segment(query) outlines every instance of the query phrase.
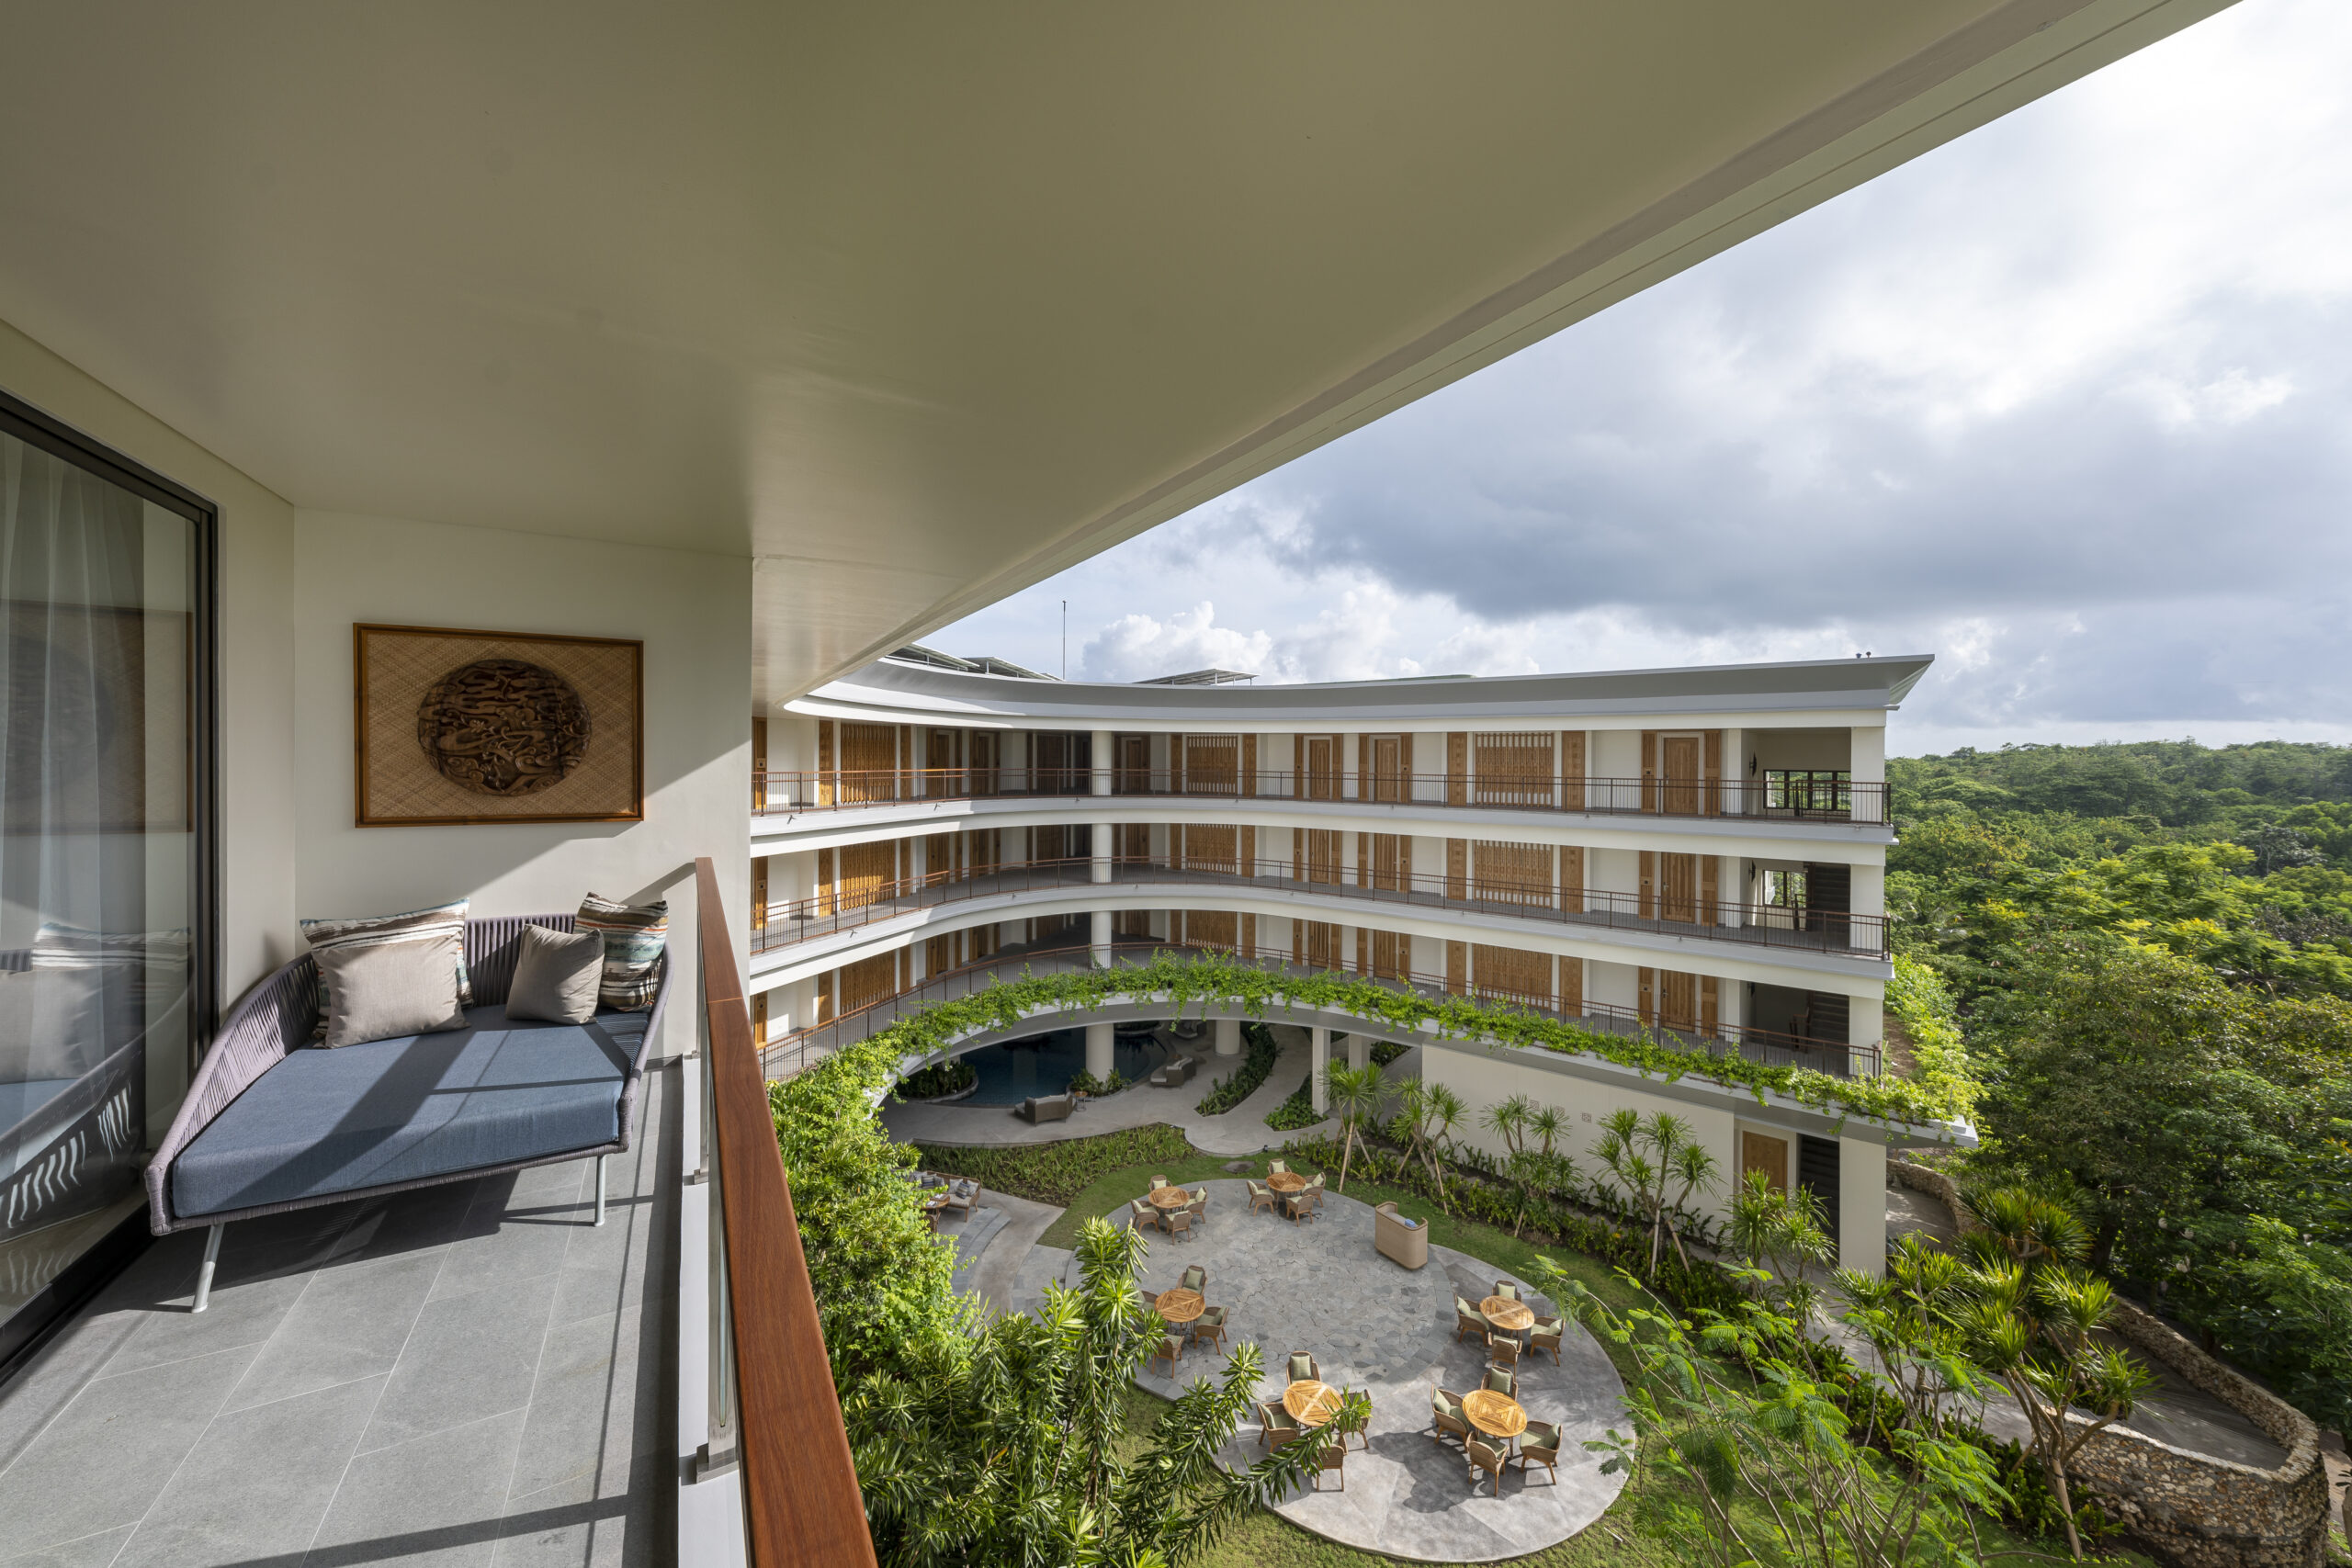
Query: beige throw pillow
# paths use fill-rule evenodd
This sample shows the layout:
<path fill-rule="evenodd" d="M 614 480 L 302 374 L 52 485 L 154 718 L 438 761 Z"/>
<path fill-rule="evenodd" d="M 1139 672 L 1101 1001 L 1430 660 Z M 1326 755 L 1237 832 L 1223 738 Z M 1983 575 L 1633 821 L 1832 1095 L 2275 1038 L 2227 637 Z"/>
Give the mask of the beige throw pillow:
<path fill-rule="evenodd" d="M 332 1048 L 401 1036 L 460 1029 L 466 1022 L 457 974 L 462 945 L 454 933 L 418 940 L 319 949 L 314 953 L 330 1002 L 324 1046 Z"/>
<path fill-rule="evenodd" d="M 538 1021 L 576 1024 L 589 1021 L 596 1011 L 604 966 L 604 935 L 598 931 L 563 932 L 531 924 L 522 930 L 515 970 L 505 1007 L 509 1021 Z"/>

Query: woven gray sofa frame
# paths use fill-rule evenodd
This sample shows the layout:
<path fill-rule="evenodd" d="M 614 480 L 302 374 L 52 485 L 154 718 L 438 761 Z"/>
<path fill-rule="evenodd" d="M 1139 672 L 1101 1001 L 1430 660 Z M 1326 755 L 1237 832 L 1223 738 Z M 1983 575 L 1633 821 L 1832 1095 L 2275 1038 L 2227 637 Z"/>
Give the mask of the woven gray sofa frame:
<path fill-rule="evenodd" d="M 152 1233 L 158 1236 L 201 1226 L 209 1230 L 192 1311 L 205 1311 L 223 1228 L 229 1222 L 359 1200 L 544 1165 L 594 1158 L 598 1170 L 594 1224 L 604 1224 L 605 1159 L 629 1148 L 637 1102 L 649 1054 L 659 1036 L 674 968 L 665 952 L 662 975 L 637 1054 L 624 1076 L 617 1102 L 617 1138 L 605 1143 L 527 1158 L 288 1201 L 198 1214 L 177 1214 L 172 1211 L 170 1174 L 177 1156 L 250 1087 L 293 1051 L 311 1047 L 321 987 L 314 959 L 307 953 L 252 988 L 226 1016 L 166 1134 L 145 1168 Z M 514 976 L 523 928 L 532 924 L 568 933 L 576 924 L 570 913 L 468 919 L 462 947 L 477 1006 L 503 1005 Z"/>

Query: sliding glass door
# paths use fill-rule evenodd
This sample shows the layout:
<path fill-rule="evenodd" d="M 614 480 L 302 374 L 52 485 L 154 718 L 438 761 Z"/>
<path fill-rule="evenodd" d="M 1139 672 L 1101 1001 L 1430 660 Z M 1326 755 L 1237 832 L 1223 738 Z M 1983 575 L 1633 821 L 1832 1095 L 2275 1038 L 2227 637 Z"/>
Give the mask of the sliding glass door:
<path fill-rule="evenodd" d="M 211 1017 L 208 719 L 209 509 L 10 400 L 0 399 L 0 1362 L 138 1236 L 143 1157 L 171 1122 Z"/>

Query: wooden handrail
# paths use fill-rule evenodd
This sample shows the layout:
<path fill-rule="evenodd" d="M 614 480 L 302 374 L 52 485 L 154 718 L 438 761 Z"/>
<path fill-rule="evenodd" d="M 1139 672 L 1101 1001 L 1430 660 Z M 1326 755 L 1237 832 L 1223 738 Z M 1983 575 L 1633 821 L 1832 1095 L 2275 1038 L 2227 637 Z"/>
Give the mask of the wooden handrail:
<path fill-rule="evenodd" d="M 825 1568 L 876 1562 L 767 1098 L 765 1077 L 753 1042 L 742 979 L 711 859 L 695 861 L 697 915 L 727 1271 L 739 1392 L 742 1489 L 751 1562 L 757 1568 Z"/>

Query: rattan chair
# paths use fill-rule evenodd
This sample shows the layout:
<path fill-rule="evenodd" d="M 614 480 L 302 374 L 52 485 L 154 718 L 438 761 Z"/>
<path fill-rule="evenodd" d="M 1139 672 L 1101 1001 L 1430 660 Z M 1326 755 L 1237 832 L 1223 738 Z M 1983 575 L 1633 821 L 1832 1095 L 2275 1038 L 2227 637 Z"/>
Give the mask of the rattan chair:
<path fill-rule="evenodd" d="M 1139 1228 L 1148 1223 L 1157 1228 L 1163 1228 L 1161 1216 L 1159 1211 L 1146 1200 L 1139 1199 L 1130 1201 L 1131 1226 Z"/>
<path fill-rule="evenodd" d="M 1555 1357 L 1555 1365 L 1559 1365 L 1566 1325 L 1562 1318 L 1539 1318 L 1532 1326 L 1530 1337 L 1530 1350 L 1549 1349 Z"/>
<path fill-rule="evenodd" d="M 1470 1432 L 1461 1396 L 1441 1387 L 1432 1394 L 1432 1439 L 1442 1446 L 1445 1435 L 1450 1432 L 1458 1439 L 1467 1442 Z"/>
<path fill-rule="evenodd" d="M 1250 1211 L 1253 1213 L 1262 1206 L 1271 1211 L 1279 1206 L 1278 1197 L 1272 1189 L 1252 1179 L 1248 1184 L 1250 1194 Z"/>
<path fill-rule="evenodd" d="M 1192 1326 L 1194 1341 L 1215 1341 L 1221 1349 L 1227 1331 L 1228 1308 L 1222 1305 L 1207 1306 Z"/>
<path fill-rule="evenodd" d="M 1156 1191 L 1165 1188 L 1169 1185 L 1168 1179 L 1163 1175 L 1154 1174 L 1149 1180 L 1150 1190 Z"/>
<path fill-rule="evenodd" d="M 1191 1239 L 1194 1213 L 1190 1208 L 1181 1208 L 1166 1213 L 1162 1217 L 1162 1224 L 1171 1235 Z"/>
<path fill-rule="evenodd" d="M 1324 1173 L 1318 1172 L 1298 1194 L 1301 1199 L 1310 1201 L 1316 1209 L 1321 1210 L 1326 1190 L 1326 1179 Z"/>
<path fill-rule="evenodd" d="M 1530 1462 L 1544 1463 L 1550 1473 L 1553 1483 L 1557 1485 L 1557 1464 L 1561 1444 L 1561 1429 L 1555 1425 L 1530 1421 L 1521 1435 L 1518 1454 L 1523 1478 Z"/>
<path fill-rule="evenodd" d="M 1509 1369 L 1490 1366 L 1486 1372 L 1482 1386 L 1487 1390 L 1499 1393 L 1515 1400 L 1517 1396 L 1517 1382 L 1515 1371 Z"/>
<path fill-rule="evenodd" d="M 1492 1361 L 1502 1367 L 1514 1368 L 1521 1353 L 1521 1346 L 1515 1337 L 1495 1331 L 1487 1336 L 1487 1345 Z"/>
<path fill-rule="evenodd" d="M 1159 1348 L 1147 1359 L 1147 1372 L 1153 1361 L 1164 1359 L 1169 1363 L 1169 1377 L 1173 1380 L 1177 1363 L 1181 1359 L 1182 1345 L 1181 1337 L 1173 1334 L 1162 1335 Z"/>
<path fill-rule="evenodd" d="M 1320 1477 L 1325 1473 L 1337 1472 L 1340 1478 L 1340 1490 L 1346 1491 L 1343 1466 L 1347 1446 L 1342 1442 L 1319 1444 L 1316 1452 L 1316 1467 L 1310 1476 L 1311 1489 L 1320 1491 Z"/>
<path fill-rule="evenodd" d="M 1319 1368 L 1312 1356 L 1303 1352 L 1293 1352 L 1287 1359 L 1288 1382 L 1294 1382 L 1320 1381 Z"/>
<path fill-rule="evenodd" d="M 1494 1483 L 1495 1495 L 1498 1499 L 1505 1461 L 1505 1454 L 1499 1448 L 1492 1447 L 1475 1435 L 1464 1439 L 1465 1450 L 1472 1468 L 1471 1475 L 1474 1495 L 1482 1472 L 1491 1475 Z"/>
<path fill-rule="evenodd" d="M 1201 1292 L 1205 1291 L 1206 1281 L 1205 1270 L 1198 1266 L 1188 1266 L 1182 1271 L 1178 1284 L 1179 1288 Z"/>
<path fill-rule="evenodd" d="M 1455 1333 L 1457 1343 L 1464 1337 L 1487 1337 L 1490 1331 L 1489 1325 L 1478 1309 L 1457 1295 L 1455 1301 L 1457 1322 Z"/>
<path fill-rule="evenodd" d="M 1518 1287 L 1510 1281 L 1498 1279 L 1494 1284 L 1493 1296 L 1507 1301 L 1520 1301 Z"/>
<path fill-rule="evenodd" d="M 1288 1168 L 1285 1162 L 1279 1157 L 1268 1160 L 1268 1172 L 1269 1176 L 1287 1173 Z"/>
<path fill-rule="evenodd" d="M 1270 1449 L 1278 1448 L 1300 1436 L 1304 1429 L 1289 1414 L 1279 1400 L 1258 1402 L 1261 1428 L 1260 1438 L 1261 1445 Z"/>
<path fill-rule="evenodd" d="M 1193 1190 L 1187 1211 L 1196 1216 L 1204 1217 L 1209 1197 L 1206 1187 Z"/>

